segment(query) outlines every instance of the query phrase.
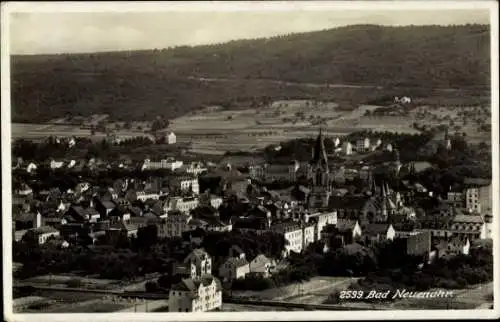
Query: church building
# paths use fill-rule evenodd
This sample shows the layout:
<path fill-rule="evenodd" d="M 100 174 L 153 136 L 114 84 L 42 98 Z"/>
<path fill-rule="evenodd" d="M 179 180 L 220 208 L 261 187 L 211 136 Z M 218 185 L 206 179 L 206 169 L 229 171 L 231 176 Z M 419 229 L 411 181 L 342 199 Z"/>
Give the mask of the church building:
<path fill-rule="evenodd" d="M 315 210 L 325 209 L 328 207 L 330 198 L 332 194 L 331 176 L 328 164 L 328 160 L 323 137 L 321 128 L 312 151 L 312 159 L 310 162 L 308 169 L 308 178 L 311 185 L 310 190 L 311 190 L 308 203 L 310 209 L 317 209 Z"/>

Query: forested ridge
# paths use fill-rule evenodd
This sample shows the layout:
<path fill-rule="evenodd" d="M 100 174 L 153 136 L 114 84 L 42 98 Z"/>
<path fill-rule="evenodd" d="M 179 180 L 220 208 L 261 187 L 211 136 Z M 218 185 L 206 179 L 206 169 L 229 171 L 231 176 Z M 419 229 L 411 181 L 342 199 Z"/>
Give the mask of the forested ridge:
<path fill-rule="evenodd" d="M 373 85 L 386 87 L 437 88 L 454 88 L 471 89 L 488 87 L 490 78 L 490 41 L 489 26 L 485 25 L 391 27 L 370 25 L 357 25 L 321 31 L 295 34 L 260 39 L 232 41 L 227 43 L 192 47 L 183 46 L 169 49 L 85 54 L 70 54 L 11 57 L 13 119 L 20 121 L 46 120 L 66 113 L 86 115 L 99 112 L 111 114 L 115 118 L 127 119 L 150 118 L 161 115 L 171 118 L 208 104 L 231 104 L 236 101 L 316 97 L 328 99 L 346 98 L 344 91 L 350 92 L 348 98 L 359 104 L 380 94 L 373 89 L 350 89 L 316 88 L 297 85 L 287 87 L 277 83 L 266 83 L 266 79 L 301 83 Z M 232 79 L 228 82 L 200 82 L 199 77 Z"/>

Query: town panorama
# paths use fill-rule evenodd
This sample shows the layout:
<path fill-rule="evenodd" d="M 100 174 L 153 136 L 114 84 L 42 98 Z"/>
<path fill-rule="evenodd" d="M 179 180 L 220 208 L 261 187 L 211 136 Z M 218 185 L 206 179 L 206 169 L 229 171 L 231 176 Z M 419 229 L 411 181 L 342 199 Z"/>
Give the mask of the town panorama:
<path fill-rule="evenodd" d="M 358 24 L 326 30 L 200 46 L 134 51 L 99 52 L 87 54 L 11 55 L 12 124 L 12 252 L 14 313 L 187 312 L 448 309 L 491 309 L 493 301 L 491 115 L 489 67 L 489 25 L 476 24 L 393 27 Z"/>

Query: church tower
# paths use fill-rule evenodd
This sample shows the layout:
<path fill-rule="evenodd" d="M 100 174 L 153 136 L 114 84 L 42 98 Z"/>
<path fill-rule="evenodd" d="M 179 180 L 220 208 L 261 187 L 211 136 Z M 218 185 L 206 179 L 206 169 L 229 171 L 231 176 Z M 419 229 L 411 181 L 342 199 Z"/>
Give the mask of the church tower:
<path fill-rule="evenodd" d="M 331 186 L 330 173 L 328 165 L 328 160 L 321 128 L 312 151 L 312 159 L 309 166 L 308 177 L 312 185 L 311 188 L 311 193 L 309 203 L 309 208 L 326 208 L 328 205 L 329 199 L 331 195 Z"/>
<path fill-rule="evenodd" d="M 394 149 L 394 154 L 393 152 L 394 159 L 392 163 L 392 167 L 394 172 L 394 174 L 396 177 L 400 175 L 399 174 L 401 168 L 401 164 L 399 151 L 396 147 L 396 149 Z"/>

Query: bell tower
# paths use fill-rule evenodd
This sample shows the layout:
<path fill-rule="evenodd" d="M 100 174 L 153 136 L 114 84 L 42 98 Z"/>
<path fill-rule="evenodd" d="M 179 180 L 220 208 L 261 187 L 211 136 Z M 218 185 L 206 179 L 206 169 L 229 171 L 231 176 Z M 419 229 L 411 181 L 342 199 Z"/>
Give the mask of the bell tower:
<path fill-rule="evenodd" d="M 312 159 L 310 163 L 308 176 L 311 183 L 311 194 L 309 202 L 309 206 L 312 208 L 326 208 L 328 205 L 329 199 L 331 195 L 331 188 L 330 171 L 328 165 L 328 160 L 321 127 L 312 152 Z"/>

